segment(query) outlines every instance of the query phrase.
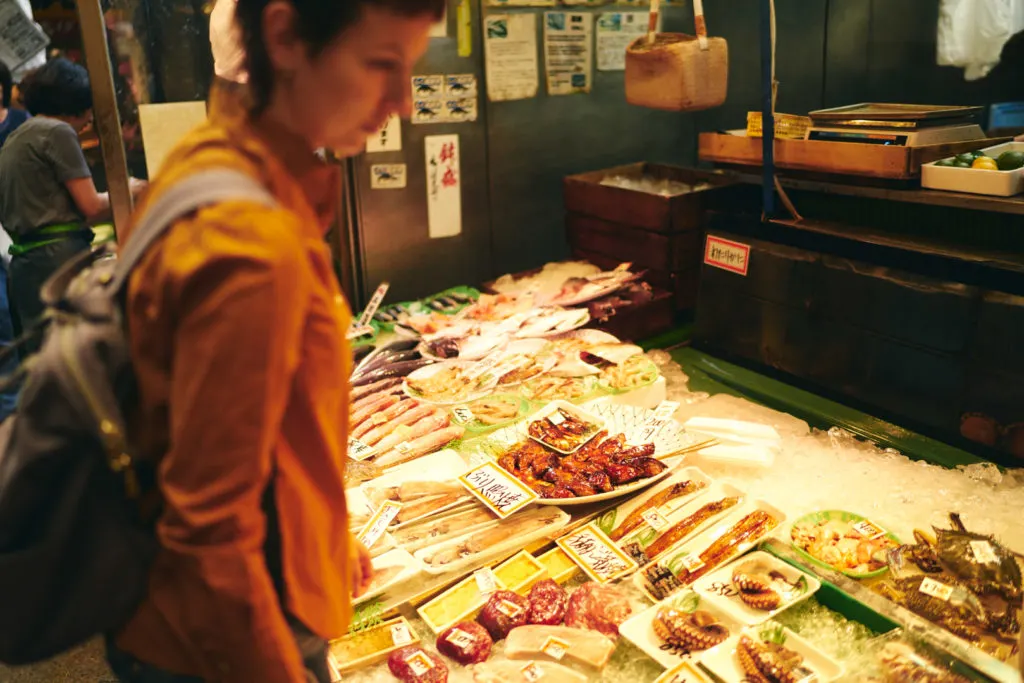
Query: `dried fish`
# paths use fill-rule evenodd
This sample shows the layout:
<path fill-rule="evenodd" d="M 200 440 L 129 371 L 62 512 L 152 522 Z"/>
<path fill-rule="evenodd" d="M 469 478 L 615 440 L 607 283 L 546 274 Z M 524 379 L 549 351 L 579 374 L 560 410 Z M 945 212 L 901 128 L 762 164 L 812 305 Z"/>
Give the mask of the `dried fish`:
<path fill-rule="evenodd" d="M 682 482 L 676 483 L 666 488 L 653 496 L 629 514 L 624 521 L 609 534 L 610 539 L 614 541 L 620 540 L 644 523 L 644 514 L 651 510 L 655 510 L 678 498 L 690 495 L 706 487 L 706 482 L 689 480 Z"/>
<path fill-rule="evenodd" d="M 740 497 L 728 497 L 705 505 L 689 516 L 671 527 L 644 551 L 647 558 L 653 558 L 664 552 L 691 533 L 706 521 L 726 510 L 730 509 L 740 502 Z"/>

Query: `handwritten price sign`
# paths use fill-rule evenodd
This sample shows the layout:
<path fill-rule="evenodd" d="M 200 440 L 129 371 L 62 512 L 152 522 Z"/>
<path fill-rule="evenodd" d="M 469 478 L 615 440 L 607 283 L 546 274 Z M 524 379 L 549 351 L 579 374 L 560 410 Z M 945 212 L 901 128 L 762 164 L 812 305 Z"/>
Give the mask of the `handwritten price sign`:
<path fill-rule="evenodd" d="M 502 519 L 522 509 L 538 498 L 537 494 L 507 471 L 493 462 L 486 462 L 475 467 L 458 479 L 468 491 Z"/>
<path fill-rule="evenodd" d="M 358 534 L 358 540 L 368 548 L 372 548 L 391 523 L 395 518 L 402 508 L 402 504 L 394 501 L 384 501 L 364 527 Z"/>
<path fill-rule="evenodd" d="M 594 523 L 590 523 L 556 542 L 585 573 L 593 579 L 601 583 L 608 582 L 636 570 L 638 566 L 634 560 L 616 546 Z"/>

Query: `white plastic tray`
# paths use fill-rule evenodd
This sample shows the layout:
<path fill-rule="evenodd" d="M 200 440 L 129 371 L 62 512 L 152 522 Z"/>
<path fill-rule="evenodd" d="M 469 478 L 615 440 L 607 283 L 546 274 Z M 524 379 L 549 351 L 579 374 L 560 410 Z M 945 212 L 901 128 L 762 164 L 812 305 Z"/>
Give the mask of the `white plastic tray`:
<path fill-rule="evenodd" d="M 934 162 L 922 165 L 922 187 L 933 189 L 997 196 L 1011 196 L 1024 191 L 1024 168 L 1011 171 L 1006 171 L 938 166 Z M 1024 142 L 1009 142 L 983 149 L 986 154 L 994 159 L 1006 151 L 1024 151 Z"/>

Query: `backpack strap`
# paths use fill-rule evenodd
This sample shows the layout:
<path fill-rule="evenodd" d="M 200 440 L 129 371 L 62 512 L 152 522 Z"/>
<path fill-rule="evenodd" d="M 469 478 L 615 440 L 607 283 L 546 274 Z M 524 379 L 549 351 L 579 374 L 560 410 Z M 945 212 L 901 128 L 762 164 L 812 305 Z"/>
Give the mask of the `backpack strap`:
<path fill-rule="evenodd" d="M 148 250 L 166 231 L 177 220 L 204 207 L 226 201 L 251 201 L 271 208 L 277 205 L 277 201 L 266 188 L 255 179 L 239 171 L 227 169 L 213 169 L 199 172 L 174 185 L 149 207 L 135 227 L 130 238 L 120 251 L 113 281 L 110 286 L 113 291 L 119 291 L 124 287 L 131 272 Z"/>

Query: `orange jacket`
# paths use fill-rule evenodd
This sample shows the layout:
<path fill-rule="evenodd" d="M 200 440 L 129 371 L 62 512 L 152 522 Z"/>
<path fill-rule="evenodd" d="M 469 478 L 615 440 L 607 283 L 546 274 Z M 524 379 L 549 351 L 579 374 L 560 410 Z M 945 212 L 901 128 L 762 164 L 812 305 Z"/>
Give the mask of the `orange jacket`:
<path fill-rule="evenodd" d="M 280 203 L 273 209 L 246 202 L 226 202 L 177 222 L 143 260 L 130 281 L 127 312 L 131 350 L 141 395 L 136 430 L 143 453 L 158 460 L 158 481 L 165 507 L 157 527 L 162 550 L 152 570 L 148 597 L 116 642 L 139 659 L 168 671 L 226 683 L 297 683 L 305 680 L 300 656 L 284 617 L 286 609 L 317 634 L 329 639 L 345 633 L 350 615 L 349 553 L 343 479 L 351 358 L 344 335 L 352 317 L 338 286 L 324 235 L 332 219 L 340 185 L 336 168 L 322 164 L 296 136 L 249 118 L 235 94 L 213 92 L 209 122 L 189 134 L 166 161 L 138 213 L 179 179 L 209 167 L 238 169 L 259 179 Z M 264 558 L 266 523 L 260 500 L 272 478 L 280 530 L 285 591 L 283 608 Z"/>

